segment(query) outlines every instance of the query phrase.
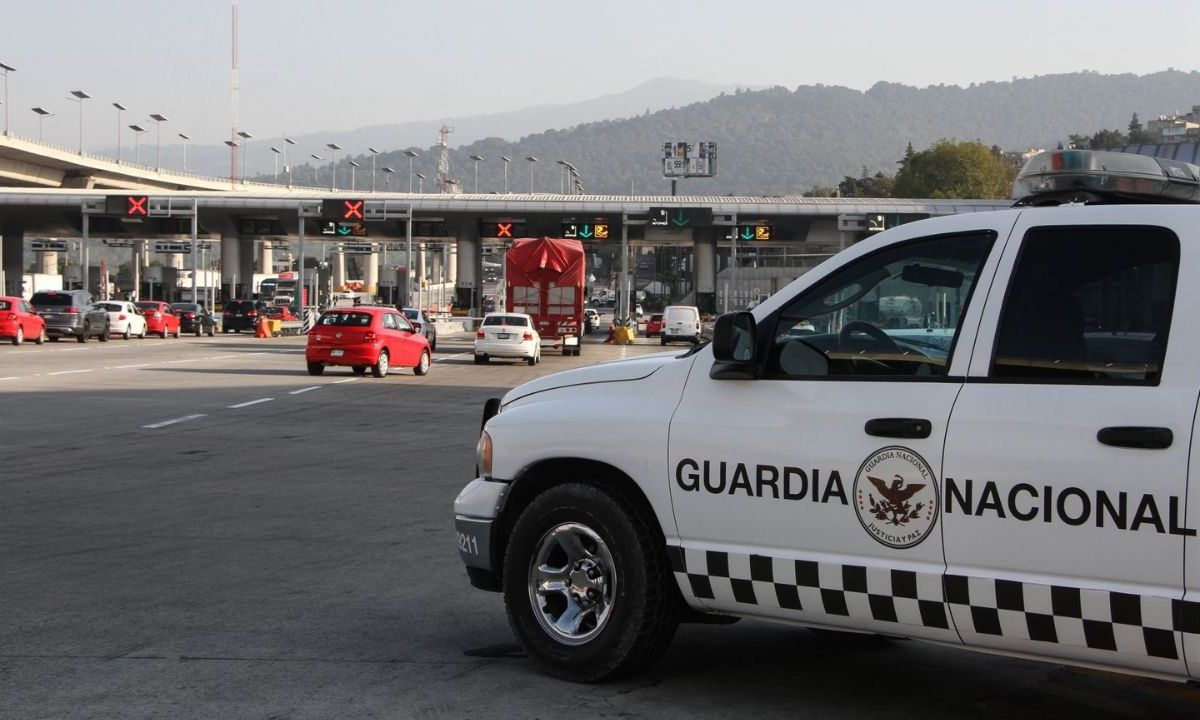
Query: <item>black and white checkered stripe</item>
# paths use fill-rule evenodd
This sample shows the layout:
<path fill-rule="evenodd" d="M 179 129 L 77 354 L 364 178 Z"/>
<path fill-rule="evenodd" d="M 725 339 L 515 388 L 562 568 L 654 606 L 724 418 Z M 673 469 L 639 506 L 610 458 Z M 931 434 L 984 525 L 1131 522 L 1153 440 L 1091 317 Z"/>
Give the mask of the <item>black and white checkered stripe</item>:
<path fill-rule="evenodd" d="M 975 577 L 931 573 L 670 547 L 671 564 L 683 594 L 721 606 L 745 605 L 766 609 L 872 620 L 1029 641 L 1050 643 L 1174 660 L 1182 658 L 1178 632 L 1200 640 L 1200 604 L 1161 597 Z"/>

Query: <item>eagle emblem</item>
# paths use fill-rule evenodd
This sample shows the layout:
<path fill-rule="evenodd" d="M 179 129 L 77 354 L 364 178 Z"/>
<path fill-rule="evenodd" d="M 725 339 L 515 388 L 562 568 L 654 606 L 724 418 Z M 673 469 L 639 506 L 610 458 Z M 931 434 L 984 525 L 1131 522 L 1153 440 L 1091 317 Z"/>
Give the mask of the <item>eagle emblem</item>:
<path fill-rule="evenodd" d="M 872 494 L 868 494 L 871 511 L 876 519 L 895 526 L 903 525 L 918 518 L 924 508 L 924 503 L 918 502 L 914 504 L 910 502 L 911 498 L 926 486 L 922 484 L 906 484 L 903 478 L 897 473 L 889 484 L 884 480 L 868 475 L 867 479 L 878 491 L 881 497 L 878 502 Z"/>

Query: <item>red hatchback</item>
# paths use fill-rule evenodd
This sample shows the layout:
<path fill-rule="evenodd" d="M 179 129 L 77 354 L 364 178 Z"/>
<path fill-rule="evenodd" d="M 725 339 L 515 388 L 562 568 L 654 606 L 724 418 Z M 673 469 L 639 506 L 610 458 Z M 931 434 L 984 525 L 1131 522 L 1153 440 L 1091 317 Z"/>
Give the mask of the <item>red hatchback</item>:
<path fill-rule="evenodd" d="M 649 316 L 646 327 L 646 337 L 652 337 L 661 335 L 664 326 L 663 313 L 656 313 Z"/>
<path fill-rule="evenodd" d="M 306 350 L 307 369 L 310 375 L 321 375 L 328 365 L 350 366 L 356 375 L 363 375 L 369 367 L 375 377 L 384 377 L 391 366 L 412 367 L 416 375 L 426 375 L 431 362 L 431 350 L 425 337 L 417 331 L 403 314 L 392 307 L 359 307 L 331 309 L 323 314 L 309 333 Z"/>
<path fill-rule="evenodd" d="M 147 323 L 147 334 L 159 334 L 164 339 L 171 335 L 176 338 L 180 338 L 180 319 L 169 303 L 157 301 L 140 301 L 135 303 L 142 311 Z"/>
<path fill-rule="evenodd" d="M 27 338 L 33 338 L 38 345 L 43 344 L 46 339 L 45 322 L 28 302 L 19 297 L 0 296 L 0 337 L 8 337 L 14 345 L 19 345 Z"/>

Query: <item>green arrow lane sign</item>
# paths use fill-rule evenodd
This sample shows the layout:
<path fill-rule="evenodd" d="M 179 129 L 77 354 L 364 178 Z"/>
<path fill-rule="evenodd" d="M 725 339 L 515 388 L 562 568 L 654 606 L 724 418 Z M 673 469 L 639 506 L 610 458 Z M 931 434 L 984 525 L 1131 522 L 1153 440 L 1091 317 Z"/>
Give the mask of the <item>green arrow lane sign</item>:
<path fill-rule="evenodd" d="M 682 210 L 677 212 L 676 216 L 671 218 L 671 223 L 677 227 L 684 227 L 691 223 L 691 219 L 686 216 Z"/>
<path fill-rule="evenodd" d="M 585 224 L 580 228 L 578 232 L 578 236 L 585 239 L 590 239 L 593 235 L 593 233 L 590 225 Z"/>
<path fill-rule="evenodd" d="M 746 240 L 750 240 L 755 237 L 755 233 L 752 227 L 747 226 L 742 230 L 741 235 L 741 239 Z"/>
<path fill-rule="evenodd" d="M 339 225 L 337 229 L 338 234 L 343 236 L 347 236 L 352 232 L 352 228 L 347 225 Z"/>

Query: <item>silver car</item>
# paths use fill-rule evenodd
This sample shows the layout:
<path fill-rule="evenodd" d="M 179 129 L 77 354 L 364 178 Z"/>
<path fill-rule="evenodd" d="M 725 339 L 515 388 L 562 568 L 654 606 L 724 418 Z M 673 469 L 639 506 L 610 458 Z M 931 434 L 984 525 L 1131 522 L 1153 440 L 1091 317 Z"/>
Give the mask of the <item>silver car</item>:
<path fill-rule="evenodd" d="M 429 344 L 431 353 L 436 350 L 437 332 L 435 322 L 424 313 L 421 309 L 405 307 L 401 309 L 403 313 L 415 327 L 418 332 L 424 335 Z"/>

